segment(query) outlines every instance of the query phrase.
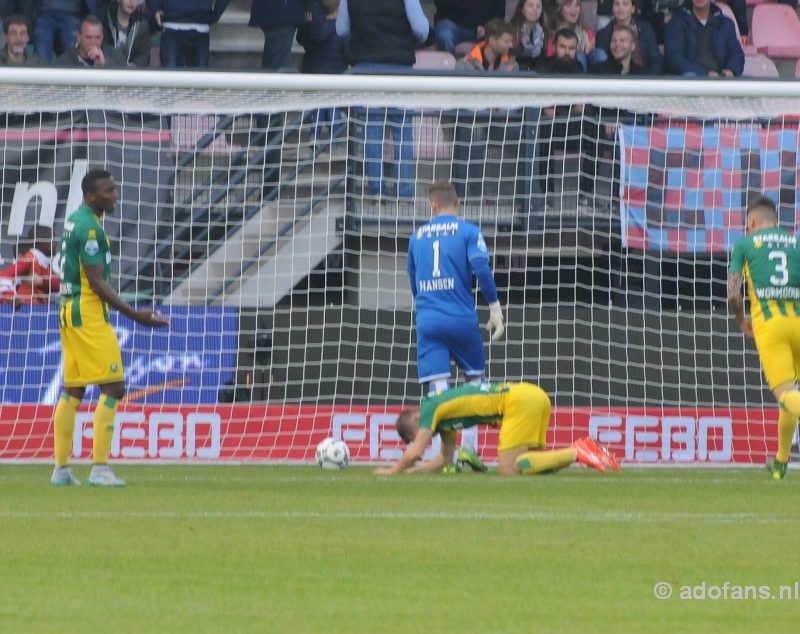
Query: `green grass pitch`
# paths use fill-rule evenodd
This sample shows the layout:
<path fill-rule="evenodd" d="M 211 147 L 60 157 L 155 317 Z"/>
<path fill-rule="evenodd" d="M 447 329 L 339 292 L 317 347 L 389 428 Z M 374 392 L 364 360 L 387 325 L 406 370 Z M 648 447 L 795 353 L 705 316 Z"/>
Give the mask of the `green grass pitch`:
<path fill-rule="evenodd" d="M 793 631 L 800 619 L 800 599 L 680 599 L 681 587 L 703 585 L 712 596 L 728 582 L 729 598 L 738 586 L 768 586 L 771 593 L 800 581 L 800 473 L 791 471 L 783 482 L 772 482 L 763 470 L 630 470 L 604 475 L 572 469 L 553 476 L 503 478 L 494 473 L 379 478 L 363 467 L 330 474 L 314 467 L 244 466 L 120 466 L 116 471 L 130 483 L 123 490 L 57 489 L 48 486 L 50 466 L 0 466 L 0 632 L 651 632 L 740 632 Z M 663 601 L 654 597 L 654 584 L 669 582 L 674 596 Z M 78 465 L 76 475 L 84 478 L 89 468 Z"/>

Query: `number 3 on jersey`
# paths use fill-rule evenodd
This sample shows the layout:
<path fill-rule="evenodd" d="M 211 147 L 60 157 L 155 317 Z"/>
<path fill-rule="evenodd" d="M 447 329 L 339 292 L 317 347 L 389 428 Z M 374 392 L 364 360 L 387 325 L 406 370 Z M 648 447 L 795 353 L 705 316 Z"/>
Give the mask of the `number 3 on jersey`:
<path fill-rule="evenodd" d="M 773 286 L 784 286 L 788 283 L 789 275 L 787 266 L 788 262 L 786 253 L 782 251 L 771 251 L 768 256 L 770 261 L 777 260 L 775 267 L 775 274 L 770 276 L 770 281 Z"/>

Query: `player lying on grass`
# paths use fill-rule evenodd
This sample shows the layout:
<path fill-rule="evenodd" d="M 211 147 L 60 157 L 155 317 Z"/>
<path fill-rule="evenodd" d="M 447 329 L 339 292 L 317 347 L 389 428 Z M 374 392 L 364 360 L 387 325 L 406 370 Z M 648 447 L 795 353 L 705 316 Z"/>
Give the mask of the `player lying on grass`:
<path fill-rule="evenodd" d="M 551 407 L 550 399 L 542 389 L 531 383 L 489 383 L 476 386 L 467 385 L 428 395 L 423 398 L 420 408 L 407 410 L 399 414 L 396 425 L 400 438 L 409 445 L 400 460 L 390 467 L 375 470 L 376 475 L 392 475 L 405 472 L 438 472 L 451 463 L 458 429 L 484 424 L 500 428 L 498 451 L 499 472 L 504 475 L 531 474 L 554 472 L 577 462 L 603 472 L 609 469 L 618 470 L 619 466 L 615 458 L 588 436 L 563 449 L 545 450 L 546 435 L 549 426 Z M 442 438 L 440 454 L 430 460 L 417 464 L 430 442 L 435 432 Z"/>
<path fill-rule="evenodd" d="M 755 340 L 765 377 L 779 405 L 778 434 L 778 449 L 775 458 L 768 461 L 766 467 L 775 480 L 782 479 L 786 473 L 793 435 L 800 415 L 800 390 L 796 387 L 800 373 L 800 250 L 796 236 L 779 227 L 776 207 L 770 199 L 761 196 L 747 207 L 746 234 L 735 243 L 731 256 L 728 278 L 728 304 L 742 332 Z M 746 276 L 750 307 L 750 318 L 745 317 L 742 290 L 742 278 Z"/>

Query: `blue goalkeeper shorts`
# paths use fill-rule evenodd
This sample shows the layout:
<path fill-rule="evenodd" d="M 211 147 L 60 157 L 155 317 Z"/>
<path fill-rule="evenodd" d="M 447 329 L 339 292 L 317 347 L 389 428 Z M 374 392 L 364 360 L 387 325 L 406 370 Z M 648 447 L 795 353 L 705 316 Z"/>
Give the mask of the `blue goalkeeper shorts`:
<path fill-rule="evenodd" d="M 417 347 L 418 381 L 422 383 L 451 376 L 451 356 L 467 377 L 483 376 L 486 366 L 484 347 L 479 327 L 473 317 L 467 321 L 460 322 L 454 319 L 423 320 L 417 322 Z"/>

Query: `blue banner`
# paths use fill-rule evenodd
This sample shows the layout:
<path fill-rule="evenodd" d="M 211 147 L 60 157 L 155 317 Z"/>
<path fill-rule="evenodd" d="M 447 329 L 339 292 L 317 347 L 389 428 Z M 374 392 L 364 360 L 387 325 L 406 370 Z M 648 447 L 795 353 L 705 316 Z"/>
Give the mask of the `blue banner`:
<path fill-rule="evenodd" d="M 128 400 L 142 404 L 212 404 L 218 402 L 218 392 L 235 374 L 238 346 L 238 312 L 232 308 L 184 307 L 162 307 L 170 322 L 169 329 L 144 328 L 112 310 L 111 320 L 121 346 Z M 56 304 L 25 306 L 15 311 L 10 305 L 0 305 L 0 402 L 9 404 L 26 403 L 54 404 L 62 390 L 63 366 Z M 97 397 L 97 387 L 92 387 L 87 393 L 86 400 Z"/>

